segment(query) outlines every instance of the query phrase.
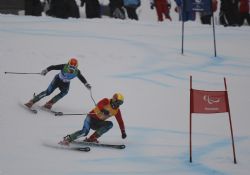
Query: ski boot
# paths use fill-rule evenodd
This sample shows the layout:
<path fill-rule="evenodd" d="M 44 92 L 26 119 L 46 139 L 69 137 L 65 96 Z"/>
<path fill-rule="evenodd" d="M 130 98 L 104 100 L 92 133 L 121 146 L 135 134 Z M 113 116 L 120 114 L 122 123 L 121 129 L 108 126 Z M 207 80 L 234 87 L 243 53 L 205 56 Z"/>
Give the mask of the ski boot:
<path fill-rule="evenodd" d="M 49 101 L 45 104 L 42 106 L 46 109 L 51 110 L 53 104 L 54 104 L 51 100 Z"/>
<path fill-rule="evenodd" d="M 32 107 L 34 103 L 33 100 L 28 101 L 30 102 L 24 104 L 26 107 L 31 108 Z"/>
<path fill-rule="evenodd" d="M 71 135 L 68 135 L 64 137 L 63 140 L 59 142 L 59 144 L 69 146 L 69 145 L 72 140 L 70 136 Z"/>
<path fill-rule="evenodd" d="M 94 143 L 98 143 L 100 142 L 96 139 L 100 137 L 98 135 L 95 131 L 88 139 L 87 136 L 84 140 L 84 142 L 90 142 Z"/>

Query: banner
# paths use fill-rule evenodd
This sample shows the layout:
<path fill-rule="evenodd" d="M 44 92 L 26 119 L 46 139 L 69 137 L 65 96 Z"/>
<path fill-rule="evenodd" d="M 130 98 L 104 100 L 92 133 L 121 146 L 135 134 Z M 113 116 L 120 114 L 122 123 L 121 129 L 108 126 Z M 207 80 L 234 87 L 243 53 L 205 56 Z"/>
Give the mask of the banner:
<path fill-rule="evenodd" d="M 210 91 L 198 90 L 192 89 L 191 92 L 191 113 L 222 113 L 227 112 L 230 110 L 228 109 L 227 92 L 225 91 Z"/>
<path fill-rule="evenodd" d="M 192 10 L 198 12 L 211 12 L 212 8 L 211 10 L 211 1 L 213 0 L 192 0 Z"/>

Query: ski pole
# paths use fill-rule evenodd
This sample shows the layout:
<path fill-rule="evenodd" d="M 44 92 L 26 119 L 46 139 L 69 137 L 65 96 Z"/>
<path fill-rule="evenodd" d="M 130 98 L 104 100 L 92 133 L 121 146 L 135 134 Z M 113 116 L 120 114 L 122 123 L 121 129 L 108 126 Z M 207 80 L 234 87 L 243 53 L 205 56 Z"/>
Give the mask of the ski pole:
<path fill-rule="evenodd" d="M 59 114 L 54 114 L 57 116 L 71 115 L 89 115 L 86 113 L 63 113 Z"/>
<path fill-rule="evenodd" d="M 91 98 L 95 105 L 96 106 L 97 105 L 92 95 L 92 90 L 90 88 L 90 94 Z"/>
<path fill-rule="evenodd" d="M 37 74 L 41 75 L 41 73 L 36 73 L 22 72 L 3 72 L 6 74 Z"/>
<path fill-rule="evenodd" d="M 58 116 L 71 115 L 83 115 L 96 114 L 94 113 L 63 113 L 59 112 L 54 114 L 56 115 L 54 116 Z"/>

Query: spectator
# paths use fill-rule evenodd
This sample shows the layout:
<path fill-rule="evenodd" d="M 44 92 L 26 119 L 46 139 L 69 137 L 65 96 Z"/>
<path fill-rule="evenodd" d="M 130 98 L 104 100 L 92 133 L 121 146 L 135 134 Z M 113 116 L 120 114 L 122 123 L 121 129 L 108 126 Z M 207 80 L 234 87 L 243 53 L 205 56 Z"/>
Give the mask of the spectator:
<path fill-rule="evenodd" d="M 211 24 L 211 20 L 212 14 L 213 13 L 217 10 L 218 2 L 217 0 L 212 0 L 212 10 L 211 8 L 212 12 L 202 12 L 200 13 L 201 17 L 200 17 L 202 25 L 203 24 Z"/>
<path fill-rule="evenodd" d="M 232 0 L 232 15 L 233 25 L 235 26 L 239 26 L 239 10 L 238 3 L 239 5 L 239 0 Z"/>
<path fill-rule="evenodd" d="M 165 15 L 165 18 L 169 19 L 170 21 L 172 20 L 170 16 L 170 13 L 169 12 L 171 7 L 171 3 L 167 0 L 151 0 L 151 9 L 154 9 L 155 6 L 158 18 L 158 21 L 163 21 Z"/>
<path fill-rule="evenodd" d="M 75 1 L 76 0 L 51 0 L 50 3 L 50 7 L 48 11 L 46 13 L 47 15 L 59 18 L 67 19 L 68 17 L 79 18 L 80 16 L 79 8 L 78 7 Z"/>
<path fill-rule="evenodd" d="M 127 12 L 128 18 L 131 19 L 138 20 L 138 16 L 136 12 L 136 9 L 141 5 L 141 1 L 139 0 L 123 0 L 124 6 Z"/>
<path fill-rule="evenodd" d="M 245 20 L 247 20 L 248 25 L 250 25 L 250 21 L 249 8 L 249 2 L 250 4 L 249 0 L 240 0 L 239 5 L 239 25 L 241 26 L 243 25 Z"/>
<path fill-rule="evenodd" d="M 221 0 L 220 13 L 219 17 L 220 19 L 220 23 L 225 26 L 237 26 L 238 24 L 238 0 Z"/>
<path fill-rule="evenodd" d="M 125 12 L 123 8 L 123 0 L 110 0 L 109 6 L 110 10 L 110 16 L 114 18 L 125 19 Z"/>
<path fill-rule="evenodd" d="M 37 16 L 41 16 L 42 14 L 43 9 L 42 4 L 40 1 L 41 0 L 25 0 L 25 15 Z"/>
<path fill-rule="evenodd" d="M 85 7 L 86 17 L 89 18 L 101 18 L 101 11 L 100 4 L 98 0 L 81 0 L 81 7 L 84 6 L 84 2 L 85 3 Z"/>

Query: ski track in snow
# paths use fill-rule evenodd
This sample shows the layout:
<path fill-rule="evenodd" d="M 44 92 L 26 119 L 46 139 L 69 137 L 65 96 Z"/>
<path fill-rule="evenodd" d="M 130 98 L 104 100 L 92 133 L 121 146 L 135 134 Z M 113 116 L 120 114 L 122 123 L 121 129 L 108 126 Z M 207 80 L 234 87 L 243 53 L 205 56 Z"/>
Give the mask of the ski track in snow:
<path fill-rule="evenodd" d="M 166 82 L 168 78 L 174 79 L 182 81 L 189 81 L 189 78 L 183 73 L 193 71 L 197 72 L 201 72 L 218 75 L 225 76 L 241 76 L 250 77 L 250 66 L 242 64 L 242 59 L 237 60 L 237 58 L 225 55 L 218 55 L 217 57 L 213 57 L 213 49 L 210 53 L 202 52 L 195 50 L 186 50 L 184 47 L 184 54 L 201 58 L 204 61 L 200 64 L 180 67 L 181 66 L 163 66 L 159 69 L 149 70 L 145 71 L 127 72 L 122 74 L 116 75 L 110 75 L 113 77 L 130 79 L 134 79 L 143 81 L 167 88 L 174 86 Z M 69 31 L 46 29 L 33 29 L 15 28 L 12 27 L 8 28 L 0 28 L 0 31 L 12 34 L 30 35 L 39 36 L 61 37 L 78 38 L 87 38 L 101 40 L 106 40 L 115 42 L 119 42 L 127 45 L 131 45 L 143 50 L 148 53 L 146 58 L 140 63 L 140 67 L 150 67 L 153 59 L 154 64 L 160 64 L 169 60 L 168 59 L 176 56 L 176 52 L 180 52 L 180 50 L 172 49 L 168 49 L 168 54 L 163 55 L 153 48 L 149 46 L 145 42 L 141 41 L 135 39 L 137 38 L 126 39 L 121 36 L 113 36 L 109 37 L 101 35 L 95 35 L 81 31 Z M 208 69 L 215 68 L 221 68 L 229 68 L 242 69 L 246 70 L 244 75 L 232 72 L 223 72 L 211 71 Z M 187 42 L 191 39 L 196 41 L 204 38 L 203 34 L 197 35 L 187 36 Z M 56 20 L 48 21 L 45 20 L 41 22 L 47 23 L 54 22 L 60 23 L 65 22 L 64 20 Z M 154 76 L 165 77 L 161 82 L 149 77 Z M 71 21 L 66 21 L 68 23 L 74 23 L 78 22 L 73 20 Z M 37 21 L 34 22 L 26 21 L 30 24 L 37 23 Z M 245 57 L 246 63 L 250 62 Z M 175 62 L 171 59 L 172 65 Z M 238 37 L 238 35 L 230 37 Z M 231 61 L 231 64 L 226 62 Z M 206 35 L 205 38 L 209 38 Z M 208 83 L 207 81 L 202 83 Z M 210 83 L 214 85 L 216 83 Z M 203 81 L 195 80 L 201 82 Z M 171 39 L 175 40 L 176 38 Z"/>
<path fill-rule="evenodd" d="M 132 170 L 120 172 L 107 171 L 101 172 L 104 174 L 116 174 L 116 173 L 125 175 L 134 174 L 141 175 L 139 174 L 144 174 L 148 175 L 156 173 L 157 174 L 175 174 L 178 170 L 177 174 L 194 173 L 206 175 L 216 174 L 221 175 L 225 175 L 229 173 L 221 171 L 202 163 L 202 161 L 206 160 L 209 155 L 216 151 L 226 149 L 231 149 L 231 142 L 230 137 L 226 138 L 218 135 L 203 133 L 195 133 L 192 135 L 198 139 L 204 139 L 204 137 L 210 140 L 217 140 L 206 145 L 200 146 L 193 146 L 193 163 L 189 163 L 189 147 L 185 142 L 183 145 L 177 144 L 164 144 L 152 143 L 148 144 L 146 140 L 152 138 L 156 135 L 161 138 L 174 137 L 178 137 L 182 140 L 186 140 L 190 134 L 187 132 L 181 132 L 176 130 L 158 129 L 153 128 L 133 127 L 127 128 L 132 132 L 135 137 L 136 138 L 140 137 L 140 141 L 135 140 L 131 140 L 131 143 L 126 148 L 128 152 L 130 152 L 129 156 L 109 158 L 98 158 L 79 161 L 86 165 L 90 165 L 97 162 L 103 166 L 111 164 L 115 167 L 120 165 L 118 164 L 133 164 L 130 166 L 145 166 L 146 170 L 145 171 L 141 170 Z M 151 155 L 146 153 L 151 151 L 150 150 L 154 149 L 156 150 L 160 148 L 169 149 L 173 149 L 179 148 L 179 153 L 174 156 L 170 156 L 166 153 L 162 152 L 158 155 Z M 243 141 L 250 140 L 250 136 L 244 136 L 242 137 L 235 137 L 235 140 L 238 144 Z M 224 161 L 231 163 L 233 163 L 233 156 L 229 155 Z M 95 172 L 91 171 L 92 172 L 85 172 L 92 175 L 96 175 L 100 173 L 99 171 Z M 130 156 L 134 154 L 130 154 L 136 151 L 136 156 Z M 156 170 L 147 169 L 146 167 L 150 167 Z M 138 152 L 138 150 L 143 146 L 142 150 Z"/>

